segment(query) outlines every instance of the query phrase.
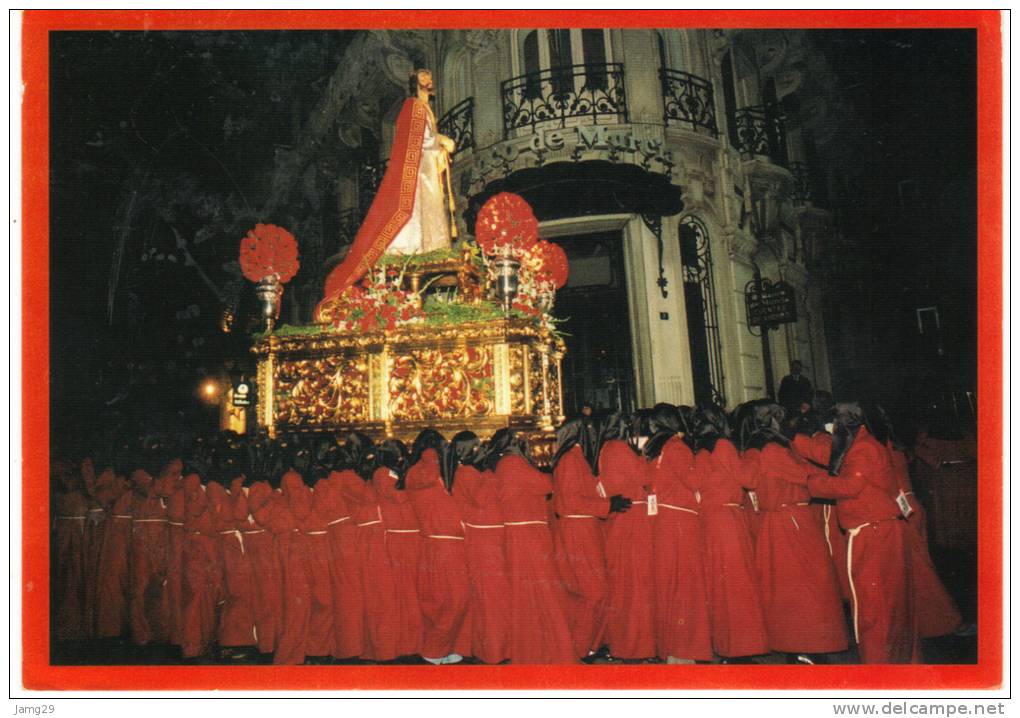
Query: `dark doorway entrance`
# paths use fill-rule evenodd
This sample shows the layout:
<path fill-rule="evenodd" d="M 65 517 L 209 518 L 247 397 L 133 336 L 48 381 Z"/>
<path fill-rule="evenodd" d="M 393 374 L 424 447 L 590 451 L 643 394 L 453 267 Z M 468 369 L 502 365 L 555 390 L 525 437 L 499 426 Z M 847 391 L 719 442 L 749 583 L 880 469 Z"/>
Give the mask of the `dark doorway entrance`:
<path fill-rule="evenodd" d="M 553 240 L 565 249 L 570 265 L 570 276 L 567 286 L 557 292 L 554 314 L 565 321 L 559 327 L 566 335 L 567 352 L 563 362 L 564 413 L 569 417 L 578 415 L 585 403 L 590 404 L 595 411 L 631 411 L 636 408 L 632 346 L 624 267 L 622 233 L 614 232 L 561 237 Z"/>

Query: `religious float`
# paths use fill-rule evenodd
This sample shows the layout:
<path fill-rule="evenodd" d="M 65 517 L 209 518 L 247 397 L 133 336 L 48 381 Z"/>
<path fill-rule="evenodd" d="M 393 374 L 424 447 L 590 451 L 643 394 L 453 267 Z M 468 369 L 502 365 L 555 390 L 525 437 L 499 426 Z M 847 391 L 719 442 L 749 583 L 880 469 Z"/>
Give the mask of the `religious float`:
<path fill-rule="evenodd" d="M 513 427 L 531 438 L 539 459 L 550 451 L 553 427 L 563 421 L 561 375 L 564 344 L 551 314 L 555 293 L 567 280 L 567 259 L 561 247 L 538 237 L 537 220 L 522 198 L 506 193 L 492 197 L 480 213 L 475 227 L 476 241 L 462 240 L 451 247 L 418 254 L 383 254 L 355 281 L 338 293 L 329 293 L 317 309 L 313 324 L 274 327 L 284 277 L 294 276 L 288 263 L 280 270 L 265 255 L 247 277 L 257 282 L 268 329 L 255 337 L 252 349 L 258 364 L 257 422 L 273 435 L 288 432 L 326 432 L 340 434 L 357 429 L 377 438 L 412 440 L 423 427 L 434 427 L 447 435 L 467 428 L 484 437 L 502 427 Z M 259 250 L 248 237 L 248 254 L 257 257 Z"/>

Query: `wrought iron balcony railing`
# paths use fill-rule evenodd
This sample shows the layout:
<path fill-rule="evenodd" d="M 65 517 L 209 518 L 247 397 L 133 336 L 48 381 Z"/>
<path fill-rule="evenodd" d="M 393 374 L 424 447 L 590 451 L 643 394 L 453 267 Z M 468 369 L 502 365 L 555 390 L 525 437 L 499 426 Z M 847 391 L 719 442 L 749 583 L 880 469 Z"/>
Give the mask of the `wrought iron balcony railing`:
<path fill-rule="evenodd" d="M 625 123 L 627 119 L 627 106 L 624 85 L 624 69 L 622 63 L 608 63 L 557 67 L 516 77 L 502 82 L 503 116 L 504 136 L 509 137 L 514 131 L 529 127 L 533 131 L 538 127 L 565 127 L 569 118 L 590 118 L 593 124 Z"/>
<path fill-rule="evenodd" d="M 773 105 L 762 105 L 742 108 L 736 111 L 732 120 L 734 124 L 733 138 L 738 149 L 744 154 L 768 156 L 774 164 L 786 167 L 788 163 L 784 120 L 777 107 Z"/>
<path fill-rule="evenodd" d="M 718 137 L 718 131 L 713 86 L 710 81 L 692 74 L 667 68 L 660 68 L 664 111 L 664 121 L 666 125 L 690 124 L 693 129 L 706 128 L 714 137 Z"/>
<path fill-rule="evenodd" d="M 451 108 L 438 122 L 440 132 L 454 140 L 456 147 L 454 156 L 463 151 L 475 147 L 473 118 L 474 98 L 470 97 Z"/>

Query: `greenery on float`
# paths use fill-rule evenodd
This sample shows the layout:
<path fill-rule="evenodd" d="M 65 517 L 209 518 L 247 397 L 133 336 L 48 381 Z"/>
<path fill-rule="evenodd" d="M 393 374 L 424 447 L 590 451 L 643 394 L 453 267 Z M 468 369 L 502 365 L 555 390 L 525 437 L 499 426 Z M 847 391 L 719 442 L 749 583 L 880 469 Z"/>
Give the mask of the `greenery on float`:
<path fill-rule="evenodd" d="M 425 253 L 409 255 L 391 254 L 385 254 L 376 262 L 376 266 L 387 267 L 399 267 L 404 271 L 423 265 L 439 263 L 455 260 L 460 261 L 464 258 L 463 244 L 459 244 L 452 248 L 433 250 Z M 480 249 L 476 243 L 468 243 L 470 261 L 479 267 L 483 267 L 483 259 Z"/>
<path fill-rule="evenodd" d="M 426 297 L 423 306 L 425 314 L 425 321 L 426 325 L 441 326 L 472 322 L 488 321 L 502 319 L 504 315 L 501 305 L 497 302 L 490 300 L 483 300 L 477 303 L 463 303 L 456 301 L 454 293 L 437 292 Z M 515 318 L 526 318 L 525 314 L 517 310 L 511 310 L 510 317 Z"/>

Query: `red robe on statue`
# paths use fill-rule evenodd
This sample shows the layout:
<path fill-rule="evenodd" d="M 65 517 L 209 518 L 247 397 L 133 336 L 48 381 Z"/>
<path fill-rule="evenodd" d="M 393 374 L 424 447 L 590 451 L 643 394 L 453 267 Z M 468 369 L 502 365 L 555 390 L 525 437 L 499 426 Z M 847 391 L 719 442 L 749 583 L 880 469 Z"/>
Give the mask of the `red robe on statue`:
<path fill-rule="evenodd" d="M 672 437 L 663 446 L 660 456 L 653 461 L 653 487 L 657 498 L 658 512 L 653 525 L 653 539 L 656 640 L 658 657 L 665 659 L 712 661 L 712 651 L 699 498 L 700 474 L 694 470 L 694 456 L 687 444 L 677 437 Z"/>
<path fill-rule="evenodd" d="M 808 488 L 813 495 L 836 499 L 839 522 L 848 532 L 848 562 L 854 624 L 861 661 L 865 663 L 907 663 L 920 661 L 920 644 L 917 636 L 908 532 L 912 530 L 906 524 L 896 503 L 899 487 L 886 449 L 861 426 L 845 458 L 839 476 L 809 477 Z M 824 457 L 817 455 L 811 458 L 821 462 Z"/>
<path fill-rule="evenodd" d="M 496 470 L 506 528 L 506 544 L 510 581 L 510 659 L 513 664 L 557 664 L 578 662 L 568 623 L 568 598 L 560 582 L 553 554 L 552 536 L 548 524 L 547 496 L 553 489 L 550 477 L 532 466 L 522 456 L 508 455 L 500 460 Z"/>
<path fill-rule="evenodd" d="M 652 658 L 656 655 L 654 615 L 653 530 L 654 516 L 649 514 L 649 497 L 647 487 L 653 478 L 647 461 L 632 450 L 626 441 L 614 440 L 604 444 L 599 457 L 599 477 L 608 496 L 621 495 L 634 501 L 632 507 L 626 512 L 612 514 L 607 522 L 606 549 L 607 574 L 609 591 L 606 609 L 605 641 L 614 657 L 626 659 Z"/>
<path fill-rule="evenodd" d="M 506 530 L 499 498 L 499 485 L 495 474 L 491 472 L 480 472 L 472 466 L 462 465 L 456 469 L 453 495 L 459 506 L 465 525 L 465 546 L 471 595 L 471 655 L 485 663 L 496 664 L 509 658 L 509 610 L 510 586 L 505 546 Z"/>
<path fill-rule="evenodd" d="M 609 515 L 610 501 L 599 493 L 599 483 L 588 464 L 580 447 L 575 445 L 558 461 L 553 474 L 554 494 L 553 505 L 557 518 L 553 530 L 558 568 L 569 597 L 568 617 L 577 657 L 583 658 L 601 647 L 608 590 L 605 543 L 602 521 Z"/>
<path fill-rule="evenodd" d="M 469 628 L 465 626 L 470 595 L 465 549 L 464 530 L 456 502 L 443 486 L 438 455 L 434 449 L 426 449 L 417 463 L 409 469 L 406 478 L 407 494 L 422 530 L 424 544 L 419 574 L 418 593 L 423 619 L 422 656 L 428 658 L 442 658 L 456 652 L 457 646 L 467 650 L 470 646 Z M 465 639 L 466 647 L 457 645 L 462 630 L 466 630 Z"/>
<path fill-rule="evenodd" d="M 419 167 L 422 157 L 422 144 L 430 109 L 418 99 L 412 97 L 405 100 L 397 119 L 389 162 L 385 174 L 370 208 L 344 261 L 332 270 L 326 280 L 323 300 L 316 309 L 316 316 L 323 319 L 322 313 L 328 304 L 356 282 L 375 264 L 410 218 L 414 205 Z"/>

